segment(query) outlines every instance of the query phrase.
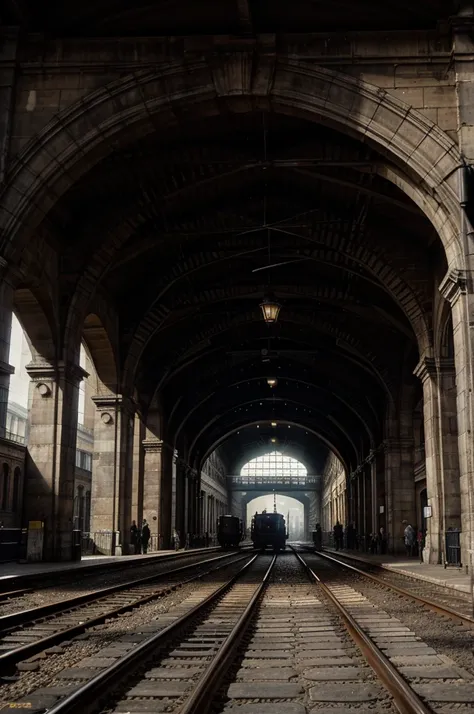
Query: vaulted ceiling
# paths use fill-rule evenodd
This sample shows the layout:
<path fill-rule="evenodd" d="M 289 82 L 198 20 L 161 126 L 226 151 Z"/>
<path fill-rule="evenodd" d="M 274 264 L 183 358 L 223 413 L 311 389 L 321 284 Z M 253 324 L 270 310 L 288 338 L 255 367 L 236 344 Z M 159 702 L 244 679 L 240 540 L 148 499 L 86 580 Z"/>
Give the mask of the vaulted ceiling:
<path fill-rule="evenodd" d="M 141 404 L 146 411 L 159 391 L 171 434 L 185 441 L 196 464 L 220 443 L 230 464 L 240 457 L 244 443 L 247 451 L 269 443 L 276 432 L 269 423 L 276 420 L 278 444 L 299 446 L 308 454 L 319 451 L 318 464 L 332 447 L 348 466 L 356 464 L 359 453 L 381 440 L 386 406 L 417 362 L 416 326 L 423 322 L 429 330 L 432 291 L 432 267 L 440 258 L 439 242 L 430 224 L 404 194 L 378 175 L 375 169 L 383 159 L 372 148 L 324 127 L 295 118 L 258 111 L 187 122 L 177 130 L 161 132 L 122 146 L 79 181 L 48 216 L 70 264 L 84 269 L 101 244 L 110 243 L 110 262 L 99 286 L 120 314 L 122 357 L 133 373 Z M 269 289 L 283 306 L 277 325 L 264 324 L 259 304 Z M 271 391 L 266 379 L 277 375 L 279 385 Z"/>

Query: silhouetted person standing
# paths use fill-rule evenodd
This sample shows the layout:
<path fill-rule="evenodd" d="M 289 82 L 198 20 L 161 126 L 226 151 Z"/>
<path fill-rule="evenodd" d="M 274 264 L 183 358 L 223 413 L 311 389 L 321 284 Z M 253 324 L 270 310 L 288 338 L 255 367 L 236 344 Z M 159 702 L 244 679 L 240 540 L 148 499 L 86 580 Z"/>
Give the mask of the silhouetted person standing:
<path fill-rule="evenodd" d="M 148 545 L 150 540 L 151 534 L 149 526 L 146 520 L 143 521 L 143 522 L 141 538 L 143 553 L 146 554 L 148 550 Z"/>
<path fill-rule="evenodd" d="M 341 524 L 337 521 L 333 529 L 334 537 L 335 549 L 338 550 L 342 547 L 343 535 L 343 528 Z"/>

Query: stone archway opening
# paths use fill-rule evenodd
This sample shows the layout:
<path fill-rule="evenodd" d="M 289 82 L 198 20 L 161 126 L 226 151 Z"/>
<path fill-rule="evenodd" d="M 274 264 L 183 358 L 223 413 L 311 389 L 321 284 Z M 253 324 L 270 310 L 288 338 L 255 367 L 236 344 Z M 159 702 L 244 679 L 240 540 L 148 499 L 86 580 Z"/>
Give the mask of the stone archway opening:
<path fill-rule="evenodd" d="M 246 524 L 247 532 L 250 527 L 252 518 L 256 512 L 260 513 L 264 510 L 271 513 L 274 509 L 274 504 L 277 512 L 283 514 L 286 521 L 288 533 L 288 539 L 292 541 L 302 541 L 307 540 L 308 536 L 306 523 L 308 518 L 307 508 L 303 502 L 281 491 L 276 493 L 256 497 L 247 503 L 246 510 Z"/>

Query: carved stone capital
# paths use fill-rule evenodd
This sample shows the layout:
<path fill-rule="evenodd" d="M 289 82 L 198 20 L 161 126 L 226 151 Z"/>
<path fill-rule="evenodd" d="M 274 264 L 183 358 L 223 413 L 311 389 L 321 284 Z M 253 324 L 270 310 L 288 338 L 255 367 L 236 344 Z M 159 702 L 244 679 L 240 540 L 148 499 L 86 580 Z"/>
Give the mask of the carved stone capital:
<path fill-rule="evenodd" d="M 47 362 L 34 361 L 26 365 L 26 370 L 32 381 L 35 382 L 46 380 L 53 382 L 60 380 L 61 378 L 79 383 L 85 378 L 89 376 L 87 372 L 77 364 L 60 362 L 54 364 Z"/>
<path fill-rule="evenodd" d="M 164 447 L 164 442 L 157 438 L 155 439 L 146 439 L 142 441 L 143 448 L 146 453 L 161 453 Z"/>
<path fill-rule="evenodd" d="M 418 363 L 414 369 L 413 374 L 419 378 L 423 383 L 426 379 L 436 377 L 437 373 L 437 368 L 435 359 L 431 357 L 423 357 Z"/>
<path fill-rule="evenodd" d="M 448 272 L 440 284 L 439 291 L 444 298 L 449 301 L 451 305 L 455 304 L 459 297 L 467 292 L 467 278 L 465 272 L 458 269 L 453 269 Z"/>
<path fill-rule="evenodd" d="M 454 359 L 450 358 L 441 358 L 423 357 L 415 368 L 413 374 L 418 377 L 423 382 L 429 378 L 435 378 L 440 375 L 444 375 L 455 374 L 455 366 Z"/>
<path fill-rule="evenodd" d="M 104 413 L 113 413 L 117 410 L 126 412 L 127 414 L 132 415 L 135 413 L 135 404 L 131 399 L 123 395 L 117 394 L 112 394 L 108 395 L 98 395 L 91 397 L 98 411 Z M 104 423 L 110 423 L 105 421 L 103 419 Z"/>

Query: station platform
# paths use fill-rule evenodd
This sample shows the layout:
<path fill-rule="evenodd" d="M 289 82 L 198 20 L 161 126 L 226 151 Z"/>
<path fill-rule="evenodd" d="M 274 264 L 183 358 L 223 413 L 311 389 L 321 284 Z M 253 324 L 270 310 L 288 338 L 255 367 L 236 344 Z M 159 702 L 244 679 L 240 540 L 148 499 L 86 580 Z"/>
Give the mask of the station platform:
<path fill-rule="evenodd" d="M 385 569 L 399 573 L 461 592 L 471 594 L 471 578 L 464 568 L 449 567 L 445 568 L 441 565 L 435 565 L 420 563 L 417 557 L 409 558 L 405 556 L 360 554 L 356 551 L 336 550 L 332 548 L 326 547 L 322 551 L 332 554 L 360 561 L 364 563 L 372 563 Z"/>
<path fill-rule="evenodd" d="M 220 547 L 213 546 L 206 548 L 198 548 L 187 550 L 182 549 L 178 551 L 172 550 L 166 550 L 140 555 L 105 556 L 98 555 L 85 556 L 78 562 L 44 562 L 28 563 L 10 562 L 0 564 L 0 590 L 6 590 L 9 584 L 13 582 L 17 585 L 26 584 L 28 580 L 41 576 L 70 573 L 74 571 L 91 573 L 97 568 L 105 566 L 109 569 L 125 567 L 140 564 L 145 564 L 150 561 L 165 558 L 180 557 L 207 552 L 212 553 L 220 550 Z"/>

